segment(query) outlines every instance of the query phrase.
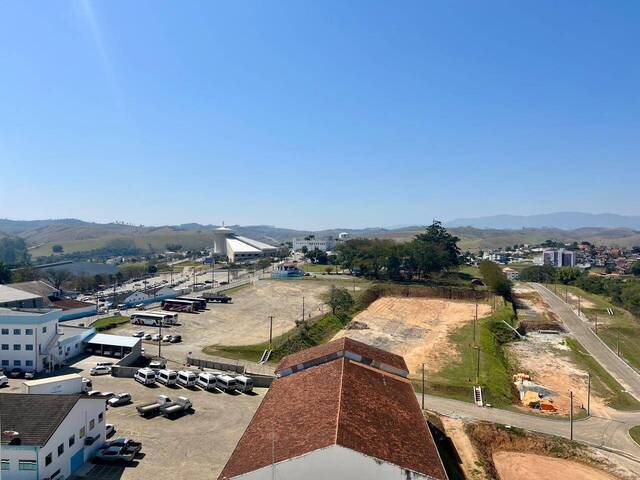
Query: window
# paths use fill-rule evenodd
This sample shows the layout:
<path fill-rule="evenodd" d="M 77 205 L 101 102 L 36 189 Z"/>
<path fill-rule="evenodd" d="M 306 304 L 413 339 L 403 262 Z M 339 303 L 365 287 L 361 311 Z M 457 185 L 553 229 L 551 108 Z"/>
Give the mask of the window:
<path fill-rule="evenodd" d="M 2 344 L 2 350 L 9 350 L 9 345 L 7 344 Z"/>
<path fill-rule="evenodd" d="M 13 350 L 16 351 L 22 350 L 21 349 L 21 345 L 19 344 L 14 344 L 13 346 Z"/>
<path fill-rule="evenodd" d="M 9 329 L 4 328 L 2 329 L 1 330 L 1 334 L 4 335 L 8 335 L 9 333 Z"/>
<path fill-rule="evenodd" d="M 21 333 L 21 329 L 14 329 L 13 332 L 14 335 L 20 335 Z"/>
<path fill-rule="evenodd" d="M 25 335 L 33 335 L 33 329 L 25 329 Z"/>
<path fill-rule="evenodd" d="M 37 470 L 37 462 L 34 460 L 19 460 L 18 462 L 19 466 L 19 470 Z"/>
<path fill-rule="evenodd" d="M 0 464 L 1 465 L 0 470 L 4 470 L 3 471 L 11 469 L 10 468 L 10 460 L 8 459 L 1 459 Z"/>
<path fill-rule="evenodd" d="M 34 366 L 33 365 L 33 361 L 31 360 L 26 360 L 25 362 L 25 366 L 30 367 Z"/>
<path fill-rule="evenodd" d="M 61 456 L 64 452 L 64 444 L 60 444 L 57 448 L 58 457 L 59 456 Z"/>
<path fill-rule="evenodd" d="M 49 453 L 45 458 L 45 466 L 47 466 L 51 464 L 52 462 L 52 453 Z"/>
<path fill-rule="evenodd" d="M 79 431 L 79 438 L 81 439 L 85 437 L 86 429 L 83 425 Z"/>
<path fill-rule="evenodd" d="M 45 326 L 43 327 L 42 328 L 42 333 L 46 333 L 47 331 L 47 327 Z"/>
<path fill-rule="evenodd" d="M 33 351 L 33 345 L 31 344 L 26 344 L 25 346 L 25 350 L 29 351 Z"/>
<path fill-rule="evenodd" d="M 75 443 L 75 435 L 71 435 L 71 437 L 69 437 L 69 442 L 68 440 L 69 446 L 70 449 Z"/>
<path fill-rule="evenodd" d="M 91 419 L 90 422 L 89 427 L 90 425 L 90 430 L 93 430 L 95 426 L 95 419 Z"/>
<path fill-rule="evenodd" d="M 98 418 L 98 422 L 100 423 L 102 422 L 104 418 L 104 414 L 103 413 L 99 413 Z"/>
<path fill-rule="evenodd" d="M 2 360 L 2 366 L 9 366 L 9 360 Z"/>
<path fill-rule="evenodd" d="M 21 361 L 19 360 L 14 360 L 13 364 L 15 365 L 13 366 L 19 367 L 17 366 L 21 366 Z"/>

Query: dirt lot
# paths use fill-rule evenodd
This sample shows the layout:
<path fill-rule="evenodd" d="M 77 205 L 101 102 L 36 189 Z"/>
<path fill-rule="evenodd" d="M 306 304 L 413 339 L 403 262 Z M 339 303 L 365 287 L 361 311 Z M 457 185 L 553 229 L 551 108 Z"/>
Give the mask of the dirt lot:
<path fill-rule="evenodd" d="M 204 479 L 216 478 L 228 459 L 265 394 L 266 389 L 256 389 L 255 395 L 216 393 L 203 391 L 199 389 L 170 388 L 160 385 L 153 388 L 143 386 L 132 379 L 112 377 L 108 375 L 89 377 L 88 370 L 98 361 L 114 361 L 110 358 L 93 356 L 79 361 L 56 374 L 77 373 L 92 379 L 94 389 L 104 392 L 130 392 L 134 402 L 126 406 L 110 408 L 107 413 L 107 422 L 115 425 L 117 436 L 125 436 L 142 442 L 144 457 L 134 462 L 126 468 L 111 466 L 94 470 L 86 477 L 94 480 L 111 478 L 127 480 L 140 480 L 173 478 Z M 135 405 L 154 400 L 158 394 L 164 394 L 173 399 L 178 396 L 187 396 L 194 405 L 194 412 L 172 420 L 162 417 L 147 419 L 138 416 Z M 4 388 L 3 392 L 20 392 L 22 381 L 11 379 L 9 388 Z M 84 467 L 80 472 L 87 472 Z"/>
<path fill-rule="evenodd" d="M 526 341 L 512 343 L 507 346 L 507 351 L 514 364 L 518 365 L 521 371 L 529 373 L 533 381 L 542 385 L 556 394 L 552 396 L 554 404 L 558 409 L 558 414 L 565 415 L 569 413 L 569 391 L 573 391 L 574 397 L 574 413 L 578 413 L 583 405 L 586 407 L 588 391 L 588 373 L 577 367 L 565 354 L 569 347 L 564 344 L 565 334 L 547 334 L 529 333 Z M 606 415 L 605 402 L 592 391 L 591 402 L 591 413 Z M 528 410 L 532 410 L 523 406 L 522 408 Z"/>
<path fill-rule="evenodd" d="M 269 316 L 274 315 L 273 335 L 277 336 L 293 328 L 302 315 L 302 296 L 305 301 L 305 315 L 315 316 L 326 310 L 321 299 L 322 294 L 328 289 L 330 282 L 309 280 L 289 281 L 261 280 L 230 293 L 234 303 L 226 304 L 209 303 L 207 310 L 197 313 L 178 313 L 181 325 L 162 330 L 164 334 L 180 334 L 183 338 L 182 344 L 163 345 L 162 352 L 164 357 L 184 363 L 187 352 L 193 352 L 194 356 L 201 356 L 202 347 L 213 345 L 248 345 L 268 340 L 269 330 Z M 152 333 L 157 333 L 157 328 L 129 325 L 107 332 L 127 335 L 142 330 Z M 146 343 L 145 349 L 150 352 L 158 348 Z"/>
<path fill-rule="evenodd" d="M 443 416 L 440 419 L 447 435 L 452 441 L 459 456 L 461 468 L 469 480 L 489 480 L 489 476 L 484 471 L 481 467 L 482 463 L 469 438 L 464 429 L 464 421 L 460 419 L 456 419 Z"/>
<path fill-rule="evenodd" d="M 337 334 L 335 338 L 346 336 L 404 356 L 411 373 L 417 373 L 421 368 L 422 362 L 428 361 L 429 371 L 438 371 L 451 357 L 451 349 L 447 348 L 449 334 L 462 325 L 473 321 L 475 310 L 475 304 L 470 302 L 425 298 L 385 297 L 374 301 L 367 309 L 356 316 L 354 321 L 366 324 L 369 328 L 361 330 L 343 330 Z M 478 304 L 478 316 L 482 317 L 490 313 L 490 305 Z"/>
<path fill-rule="evenodd" d="M 532 454 L 500 451 L 493 454 L 493 460 L 501 480 L 520 480 L 525 478 L 552 479 L 595 480 L 615 480 L 615 477 L 595 468 L 580 463 L 562 459 Z"/>

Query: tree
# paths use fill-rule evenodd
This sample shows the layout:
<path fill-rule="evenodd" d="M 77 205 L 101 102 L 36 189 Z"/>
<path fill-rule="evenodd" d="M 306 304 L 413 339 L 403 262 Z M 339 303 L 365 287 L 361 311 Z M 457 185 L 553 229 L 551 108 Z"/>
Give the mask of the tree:
<path fill-rule="evenodd" d="M 63 249 L 62 245 L 58 244 L 56 244 L 52 246 L 52 252 L 57 253 L 63 253 Z"/>
<path fill-rule="evenodd" d="M 633 275 L 636 276 L 640 276 L 640 260 L 637 260 L 631 264 L 630 270 Z"/>
<path fill-rule="evenodd" d="M 460 239 L 457 237 L 450 234 L 442 225 L 440 221 L 434 220 L 432 224 L 426 228 L 425 233 L 416 236 L 414 241 L 430 243 L 438 245 L 443 249 L 447 256 L 447 263 L 441 268 L 447 268 L 457 266 L 460 264 L 460 250 L 457 243 Z"/>
<path fill-rule="evenodd" d="M 345 312 L 349 311 L 353 305 L 354 302 L 353 299 L 349 293 L 345 288 L 332 285 L 330 291 L 328 295 L 327 302 L 331 308 L 334 315 L 336 314 L 338 310 Z"/>
<path fill-rule="evenodd" d="M 147 271 L 149 274 L 153 274 L 157 273 L 158 269 L 158 267 L 154 264 L 149 264 L 147 267 Z"/>
<path fill-rule="evenodd" d="M 31 266 L 28 266 L 12 272 L 12 282 L 22 282 L 39 280 L 41 275 L 41 271 Z"/>
<path fill-rule="evenodd" d="M 0 284 L 3 284 L 10 283 L 12 275 L 11 274 L 11 270 L 2 262 L 0 262 Z"/>
<path fill-rule="evenodd" d="M 44 274 L 45 279 L 55 288 L 59 290 L 63 284 L 69 280 L 73 277 L 72 273 L 70 271 L 62 269 L 47 269 Z"/>
<path fill-rule="evenodd" d="M 17 237 L 5 237 L 0 240 L 0 261 L 10 267 L 15 266 L 20 266 L 28 264 L 30 259 L 24 239 Z"/>
<path fill-rule="evenodd" d="M 493 262 L 488 260 L 484 260 L 479 263 L 479 268 L 482 275 L 484 283 L 492 289 L 496 294 L 501 296 L 507 300 L 510 300 L 512 296 L 511 283 L 504 273 L 501 269 L 500 266 Z"/>

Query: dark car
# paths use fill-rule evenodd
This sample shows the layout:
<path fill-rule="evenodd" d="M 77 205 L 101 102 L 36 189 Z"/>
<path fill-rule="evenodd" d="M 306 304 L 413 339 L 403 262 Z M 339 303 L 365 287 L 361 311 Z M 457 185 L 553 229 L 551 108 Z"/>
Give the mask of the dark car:
<path fill-rule="evenodd" d="M 178 343 L 182 341 L 182 339 L 181 335 L 172 335 L 170 338 L 170 343 Z"/>
<path fill-rule="evenodd" d="M 16 367 L 11 370 L 9 376 L 12 378 L 22 378 L 24 375 L 24 371 L 20 368 Z"/>

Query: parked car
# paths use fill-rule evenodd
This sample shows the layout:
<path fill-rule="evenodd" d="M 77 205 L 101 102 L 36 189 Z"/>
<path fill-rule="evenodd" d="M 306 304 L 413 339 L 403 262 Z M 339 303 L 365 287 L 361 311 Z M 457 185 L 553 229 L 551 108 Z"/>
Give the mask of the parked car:
<path fill-rule="evenodd" d="M 101 450 L 96 454 L 95 459 L 99 461 L 118 463 L 122 462 L 125 463 L 133 461 L 135 457 L 136 453 L 129 449 L 122 447 L 110 447 L 103 450 Z"/>
<path fill-rule="evenodd" d="M 115 396 L 115 393 L 110 391 L 107 391 L 102 393 L 102 396 L 107 397 L 109 399 Z"/>
<path fill-rule="evenodd" d="M 92 390 L 88 392 L 87 391 L 87 396 L 95 396 L 102 395 L 102 392 L 97 390 Z"/>
<path fill-rule="evenodd" d="M 162 339 L 162 341 L 166 342 L 170 342 L 171 341 L 171 337 L 173 336 L 170 335 L 165 335 Z"/>
<path fill-rule="evenodd" d="M 236 390 L 240 392 L 247 393 L 251 392 L 253 389 L 253 380 L 249 377 L 245 375 L 240 375 L 235 377 L 236 385 Z"/>
<path fill-rule="evenodd" d="M 145 336 L 145 332 L 143 331 L 139 331 L 131 335 L 134 337 L 141 338 Z"/>
<path fill-rule="evenodd" d="M 24 374 L 23 370 L 20 368 L 16 367 L 11 370 L 9 376 L 12 378 L 21 378 Z"/>
<path fill-rule="evenodd" d="M 178 343 L 182 341 L 182 339 L 181 335 L 172 335 L 170 338 L 170 343 Z"/>
<path fill-rule="evenodd" d="M 112 424 L 107 423 L 105 426 L 105 433 L 106 437 L 108 437 L 112 436 L 115 432 L 116 430 L 114 425 Z"/>
<path fill-rule="evenodd" d="M 161 359 L 156 359 L 152 360 L 149 364 L 149 368 L 155 371 L 158 371 L 166 368 L 166 362 L 165 360 L 160 358 Z"/>
<path fill-rule="evenodd" d="M 107 401 L 108 405 L 112 407 L 115 407 L 127 404 L 131 402 L 132 400 L 131 394 L 126 392 L 122 392 L 124 393 L 119 393 L 115 395 Z"/>
<path fill-rule="evenodd" d="M 8 386 L 8 380 L 7 376 L 3 375 L 0 375 L 0 387 L 7 386 Z"/>
<path fill-rule="evenodd" d="M 152 338 L 151 334 L 145 334 L 142 338 L 145 340 L 151 340 Z"/>
<path fill-rule="evenodd" d="M 24 378 L 28 380 L 33 379 L 35 376 L 35 372 L 31 371 L 26 371 L 25 374 Z"/>
<path fill-rule="evenodd" d="M 90 375 L 94 376 L 97 375 L 103 375 L 110 374 L 111 370 L 111 367 L 105 366 L 94 366 L 96 367 L 92 367 L 90 371 Z"/>
<path fill-rule="evenodd" d="M 124 437 L 119 437 L 115 439 L 108 441 L 104 443 L 104 448 L 111 448 L 115 447 L 122 448 L 126 448 L 130 449 L 136 453 L 138 453 L 142 448 L 142 442 L 137 442 L 131 439 Z"/>
<path fill-rule="evenodd" d="M 155 334 L 152 336 L 152 340 L 155 341 L 161 341 L 162 337 L 161 338 L 160 334 Z"/>

